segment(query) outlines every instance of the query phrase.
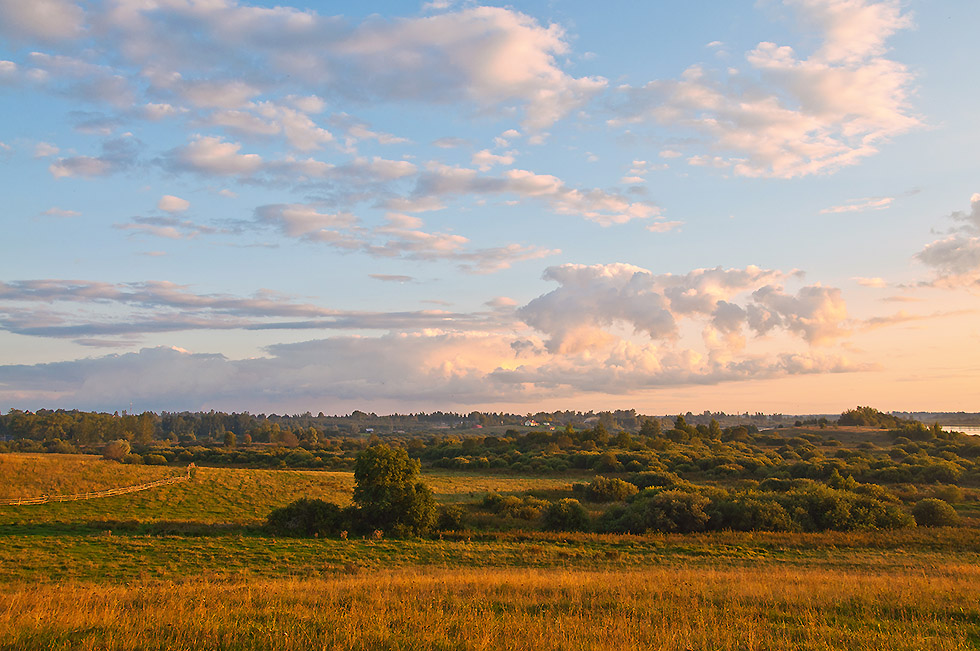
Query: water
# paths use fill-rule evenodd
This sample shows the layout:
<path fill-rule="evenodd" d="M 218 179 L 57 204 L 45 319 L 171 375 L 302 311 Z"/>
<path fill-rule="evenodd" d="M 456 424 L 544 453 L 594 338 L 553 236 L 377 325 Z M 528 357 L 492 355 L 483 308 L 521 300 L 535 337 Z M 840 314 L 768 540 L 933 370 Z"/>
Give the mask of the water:
<path fill-rule="evenodd" d="M 980 436 L 980 426 L 972 425 L 941 424 L 943 430 L 950 431 L 956 431 L 971 435 Z"/>

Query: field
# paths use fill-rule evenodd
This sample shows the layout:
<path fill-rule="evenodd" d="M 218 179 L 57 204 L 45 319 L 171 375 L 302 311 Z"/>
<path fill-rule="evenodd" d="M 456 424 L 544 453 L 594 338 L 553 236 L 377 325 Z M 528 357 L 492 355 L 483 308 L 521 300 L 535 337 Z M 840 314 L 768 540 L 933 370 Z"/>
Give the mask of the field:
<path fill-rule="evenodd" d="M 640 536 L 529 532 L 463 533 L 430 540 L 303 539 L 270 537 L 258 527 L 269 510 L 305 495 L 346 502 L 354 480 L 349 472 L 199 468 L 190 481 L 141 492 L 93 500 L 0 508 L 0 649 L 787 649 L 980 649 L 980 544 L 974 528 L 908 529 L 883 532 L 649 534 Z M 183 472 L 182 468 L 122 465 L 80 455 L 0 455 L 0 498 L 77 493 L 146 482 Z M 532 477 L 440 471 L 423 475 L 443 504 L 492 490 L 504 494 L 567 489 L 569 477 Z"/>

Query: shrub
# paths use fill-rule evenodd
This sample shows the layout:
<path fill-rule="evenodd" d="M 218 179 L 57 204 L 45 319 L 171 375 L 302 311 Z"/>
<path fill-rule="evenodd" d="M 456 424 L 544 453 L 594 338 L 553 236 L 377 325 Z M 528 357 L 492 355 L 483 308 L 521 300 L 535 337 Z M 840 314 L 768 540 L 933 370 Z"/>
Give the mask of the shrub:
<path fill-rule="evenodd" d="M 142 456 L 136 453 L 130 453 L 126 454 L 122 460 L 123 463 L 128 464 L 138 465 L 143 464 L 143 460 Z"/>
<path fill-rule="evenodd" d="M 610 509 L 602 519 L 601 526 L 605 531 L 628 533 L 644 533 L 648 531 L 673 532 L 691 532 L 704 530 L 709 518 L 704 509 L 709 503 L 709 499 L 699 494 L 674 490 L 658 492 L 649 490 L 640 493 L 625 507 Z"/>
<path fill-rule="evenodd" d="M 727 529 L 741 531 L 788 531 L 795 528 L 794 523 L 785 509 L 771 495 L 759 494 L 743 494 L 713 502 L 707 510 L 710 515 L 710 528 L 715 529 Z"/>
<path fill-rule="evenodd" d="M 267 517 L 266 527 L 272 532 L 279 535 L 294 536 L 337 535 L 345 526 L 343 512 L 339 506 L 319 499 L 301 498 L 284 507 L 273 510 Z"/>
<path fill-rule="evenodd" d="M 623 501 L 629 497 L 638 493 L 638 488 L 632 484 L 617 478 L 608 478 L 599 476 L 595 478 L 586 487 L 584 492 L 586 497 L 589 501 L 598 502 Z"/>
<path fill-rule="evenodd" d="M 444 531 L 459 531 L 464 529 L 466 511 L 461 505 L 447 505 L 440 508 L 438 514 L 436 525 L 436 529 Z"/>
<path fill-rule="evenodd" d="M 954 508 L 949 504 L 941 499 L 933 498 L 928 498 L 920 501 L 913 507 L 912 512 L 916 522 L 920 526 L 930 527 L 947 526 L 953 526 L 959 523 L 959 517 Z"/>
<path fill-rule="evenodd" d="M 109 442 L 105 445 L 102 451 L 104 458 L 117 461 L 123 461 L 128 454 L 130 453 L 131 449 L 130 443 L 124 439 L 120 439 Z"/>
<path fill-rule="evenodd" d="M 147 454 L 143 456 L 143 462 L 148 465 L 167 465 L 167 460 L 163 455 L 157 454 Z"/>
<path fill-rule="evenodd" d="M 587 511 L 577 499 L 565 498 L 549 505 L 544 513 L 543 520 L 545 529 L 553 531 L 587 531 L 589 527 L 589 517 Z"/>

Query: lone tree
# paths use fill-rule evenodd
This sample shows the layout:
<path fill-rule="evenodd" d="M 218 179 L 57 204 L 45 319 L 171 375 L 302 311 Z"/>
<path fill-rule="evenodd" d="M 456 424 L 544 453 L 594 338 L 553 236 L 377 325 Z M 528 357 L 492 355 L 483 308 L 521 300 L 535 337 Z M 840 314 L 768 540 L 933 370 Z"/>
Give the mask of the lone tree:
<path fill-rule="evenodd" d="M 363 524 L 375 527 L 392 536 L 423 535 L 433 526 L 436 516 L 436 509 L 432 491 L 419 480 L 419 463 L 411 459 L 404 449 L 393 449 L 386 445 L 378 445 L 366 449 L 357 456 L 354 472 L 355 482 L 352 501 L 358 506 Z"/>

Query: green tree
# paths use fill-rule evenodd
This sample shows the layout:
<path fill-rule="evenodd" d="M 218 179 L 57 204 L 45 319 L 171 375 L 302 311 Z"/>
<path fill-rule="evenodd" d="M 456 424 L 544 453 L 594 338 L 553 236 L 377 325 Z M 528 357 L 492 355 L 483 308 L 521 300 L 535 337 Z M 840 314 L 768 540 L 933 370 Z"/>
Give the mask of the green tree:
<path fill-rule="evenodd" d="M 378 445 L 366 449 L 356 457 L 354 472 L 355 484 L 352 501 L 358 506 L 363 525 L 377 528 L 392 536 L 423 535 L 434 525 L 436 514 L 433 492 L 419 480 L 419 462 L 410 458 L 404 449 L 393 449 L 386 445 Z"/>

